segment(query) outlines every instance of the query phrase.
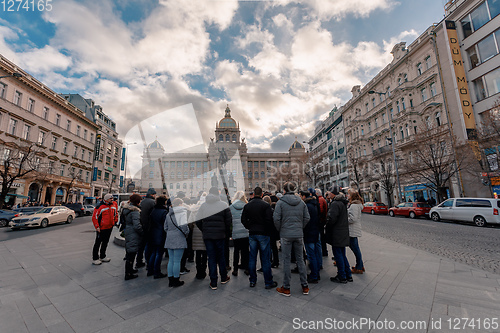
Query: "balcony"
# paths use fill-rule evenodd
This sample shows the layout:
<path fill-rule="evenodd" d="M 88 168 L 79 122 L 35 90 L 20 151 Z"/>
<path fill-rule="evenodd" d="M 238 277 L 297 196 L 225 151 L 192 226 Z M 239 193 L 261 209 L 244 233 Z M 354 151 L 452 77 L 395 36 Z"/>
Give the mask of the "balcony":
<path fill-rule="evenodd" d="M 376 149 L 373 151 L 373 155 L 374 157 L 377 156 L 391 152 L 392 149 L 390 145 L 386 146 Z"/>

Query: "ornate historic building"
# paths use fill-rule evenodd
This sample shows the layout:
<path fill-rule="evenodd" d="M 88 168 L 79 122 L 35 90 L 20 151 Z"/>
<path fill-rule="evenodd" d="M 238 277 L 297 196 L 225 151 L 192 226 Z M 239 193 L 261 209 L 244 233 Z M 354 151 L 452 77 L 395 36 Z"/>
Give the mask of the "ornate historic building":
<path fill-rule="evenodd" d="M 143 192 L 149 188 L 155 188 L 158 193 L 167 191 L 169 195 L 174 196 L 181 191 L 189 197 L 197 196 L 200 191 L 207 191 L 212 186 L 227 187 L 232 195 L 238 190 L 249 192 L 258 185 L 265 190 L 273 191 L 280 190 L 283 183 L 287 181 L 293 181 L 303 188 L 307 182 L 304 171 L 304 166 L 307 161 L 307 155 L 304 146 L 296 140 L 290 147 L 288 153 L 249 153 L 245 140 L 241 135 L 240 126 L 231 116 L 231 110 L 227 106 L 224 117 L 216 124 L 215 135 L 202 152 L 182 151 L 167 154 L 158 139 L 151 143 L 144 150 L 141 177 L 141 188 Z"/>

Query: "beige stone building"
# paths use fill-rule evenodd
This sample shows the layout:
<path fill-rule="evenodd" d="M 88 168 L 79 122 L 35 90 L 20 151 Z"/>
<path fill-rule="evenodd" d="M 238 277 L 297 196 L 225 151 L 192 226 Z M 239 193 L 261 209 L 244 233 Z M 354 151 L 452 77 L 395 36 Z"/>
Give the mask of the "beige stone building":
<path fill-rule="evenodd" d="M 362 89 L 359 85 L 352 88 L 352 98 L 340 108 L 343 117 L 350 172 L 349 176 L 351 184 L 360 188 L 366 201 L 378 200 L 386 203 L 436 197 L 436 193 L 429 188 L 426 183 L 410 180 L 401 166 L 408 162 L 412 163 L 415 157 L 412 151 L 416 133 L 422 128 L 428 128 L 438 132 L 445 132 L 449 130 L 434 46 L 431 38 L 433 26 L 431 26 L 407 47 L 405 43 L 396 44 L 392 50 L 393 60 L 369 82 Z M 395 181 L 399 172 L 399 185 L 396 180 L 392 198 L 388 198 L 381 185 L 381 179 L 377 179 L 377 166 L 381 162 L 390 167 Z M 451 180 L 444 190 L 447 196 L 459 196 L 458 184 Z M 394 142 L 395 155 L 391 149 Z"/>
<path fill-rule="evenodd" d="M 306 187 L 307 182 L 304 172 L 304 166 L 307 161 L 307 156 L 304 146 L 296 140 L 287 153 L 249 153 L 245 140 L 241 135 L 239 124 L 231 116 L 231 110 L 227 106 L 224 117 L 217 124 L 215 130 L 215 137 L 205 146 L 190 150 L 170 153 L 166 152 L 162 144 L 157 139 L 144 149 L 141 176 L 141 188 L 143 192 L 150 188 L 155 188 L 158 193 L 165 192 L 172 196 L 182 191 L 189 197 L 196 197 L 200 191 L 208 191 L 211 186 L 228 187 L 231 196 L 238 190 L 249 192 L 258 186 L 270 191 L 281 190 L 285 181 L 293 181 L 302 187 Z"/>
<path fill-rule="evenodd" d="M 85 117 L 84 113 L 39 81 L 0 55 L 0 76 L 12 75 L 19 72 L 23 77 L 8 77 L 0 79 L 0 139 L 1 159 L 6 159 L 19 147 L 34 145 L 38 152 L 34 160 L 40 167 L 39 172 L 30 174 L 24 179 L 18 180 L 11 189 L 11 204 L 18 203 L 27 200 L 54 203 L 65 200 L 83 202 L 84 197 L 91 197 L 91 178 L 95 136 L 97 125 Z"/>

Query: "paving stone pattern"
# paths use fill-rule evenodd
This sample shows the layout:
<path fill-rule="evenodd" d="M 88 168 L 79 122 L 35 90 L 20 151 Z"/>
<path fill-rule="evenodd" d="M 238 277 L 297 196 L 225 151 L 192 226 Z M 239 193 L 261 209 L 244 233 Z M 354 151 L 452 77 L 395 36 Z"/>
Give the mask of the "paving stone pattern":
<path fill-rule="evenodd" d="M 168 280 L 147 278 L 143 269 L 138 279 L 124 282 L 124 249 L 111 243 L 108 252 L 111 262 L 96 266 L 91 265 L 91 249 L 94 238 L 89 218 L 79 218 L 69 227 L 51 226 L 42 233 L 0 242 L 0 332 L 239 332 L 283 332 L 306 331 L 310 332 L 335 331 L 321 329 L 299 330 L 293 319 L 298 318 L 302 321 L 324 321 L 328 318 L 340 321 L 354 321 L 366 318 L 373 320 L 393 320 L 398 324 L 404 320 L 418 320 L 430 325 L 431 321 L 466 317 L 482 319 L 500 317 L 500 276 L 495 274 L 415 249 L 366 232 L 360 240 L 367 274 L 354 276 L 354 282 L 346 285 L 337 285 L 328 280 L 336 271 L 330 258 L 325 258 L 320 284 L 310 285 L 310 295 L 302 295 L 298 275 L 292 275 L 291 297 L 284 297 L 273 290 L 264 290 L 263 276 L 259 274 L 256 288 L 249 288 L 248 277 L 241 272 L 226 285 L 219 284 L 217 291 L 209 290 L 208 279 L 200 281 L 194 278 L 194 264 L 189 264 L 192 272 L 181 277 L 187 283 L 181 288 L 168 288 Z M 428 327 L 414 332 L 457 332 L 444 327 L 439 330 Z M 337 330 L 355 332 L 384 332 L 363 327 L 363 329 Z M 282 282 L 282 269 L 273 269 L 275 280 Z M 348 250 L 348 258 L 354 263 L 352 253 Z M 497 333 L 498 329 L 482 330 Z M 460 331 L 473 332 L 479 330 L 469 329 Z"/>

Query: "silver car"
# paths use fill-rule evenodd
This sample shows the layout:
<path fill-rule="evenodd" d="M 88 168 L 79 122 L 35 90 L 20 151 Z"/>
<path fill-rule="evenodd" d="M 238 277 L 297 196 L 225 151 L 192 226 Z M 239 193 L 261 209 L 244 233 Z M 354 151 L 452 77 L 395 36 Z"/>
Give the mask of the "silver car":
<path fill-rule="evenodd" d="M 87 216 L 88 216 L 92 215 L 95 208 L 95 206 L 91 205 L 85 205 L 83 206 L 84 210 L 84 214 Z"/>
<path fill-rule="evenodd" d="M 12 219 L 9 224 L 12 230 L 18 230 L 21 228 L 40 227 L 45 228 L 50 224 L 64 222 L 69 224 L 73 221 L 75 217 L 75 213 L 74 211 L 63 206 L 55 206 L 51 207 L 47 207 L 32 215 L 27 216 L 23 216 Z"/>
<path fill-rule="evenodd" d="M 430 211 L 430 216 L 433 221 L 446 220 L 452 220 L 466 222 L 472 222 L 479 226 L 484 226 L 488 223 L 496 224 L 500 224 L 500 217 L 499 213 L 500 207 L 500 199 L 484 198 L 451 198 L 434 207 Z"/>

